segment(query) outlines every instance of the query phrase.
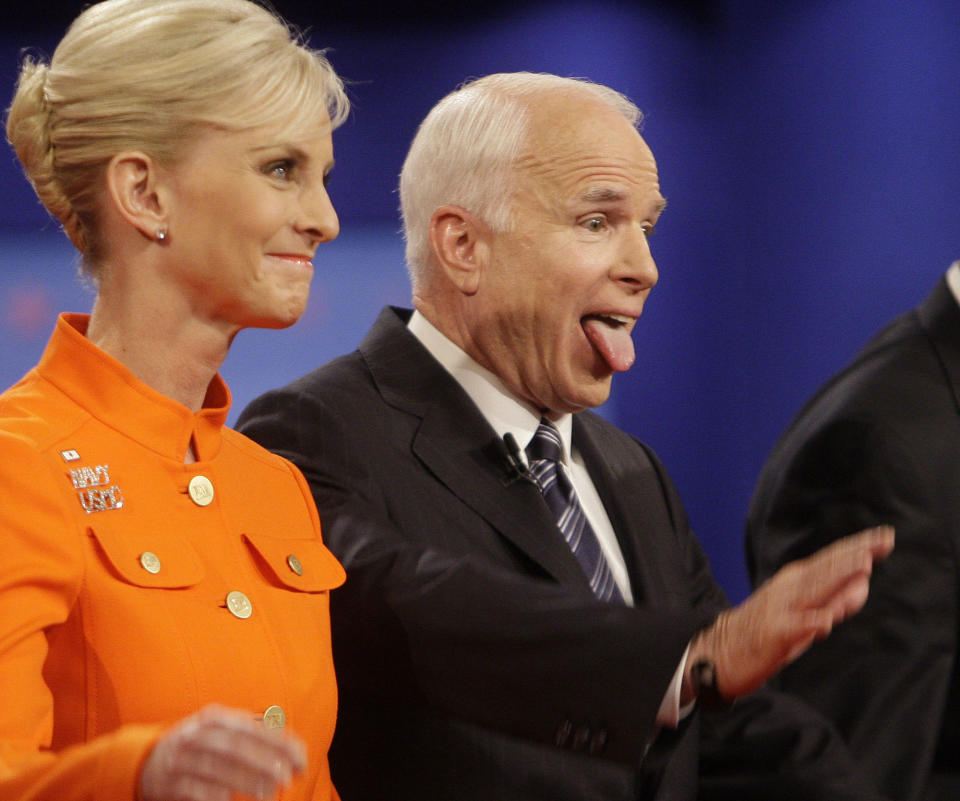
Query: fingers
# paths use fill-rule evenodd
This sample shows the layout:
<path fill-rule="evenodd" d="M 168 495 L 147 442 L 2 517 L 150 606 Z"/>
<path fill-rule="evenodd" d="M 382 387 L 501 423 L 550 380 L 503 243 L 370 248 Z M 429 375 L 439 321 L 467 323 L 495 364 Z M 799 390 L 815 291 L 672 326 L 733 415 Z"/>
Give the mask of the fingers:
<path fill-rule="evenodd" d="M 851 604 L 860 593 L 847 593 L 850 586 L 868 578 L 875 562 L 886 558 L 894 547 L 894 532 L 891 526 L 878 526 L 841 539 L 792 566 L 798 574 L 801 592 L 796 596 L 799 606 L 814 607 L 833 605 L 837 597 L 843 598 L 848 609 L 845 618 L 861 607 L 866 599 L 865 594 L 859 605 Z"/>
<path fill-rule="evenodd" d="M 837 552 L 841 554 L 847 552 L 858 552 L 862 551 L 870 554 L 872 562 L 884 559 L 893 550 L 895 539 L 893 526 L 881 525 L 862 530 L 854 534 L 845 537 L 822 549 L 819 553 Z"/>
<path fill-rule="evenodd" d="M 851 577 L 846 584 L 838 587 L 825 608 L 832 616 L 834 626 L 857 613 L 866 603 L 869 593 L 870 585 L 869 574 Z"/>
<path fill-rule="evenodd" d="M 200 723 L 206 730 L 202 736 L 197 738 L 195 744 L 201 764 L 213 763 L 217 765 L 274 778 L 284 783 L 288 783 L 294 773 L 305 768 L 305 753 L 300 741 L 289 735 L 283 736 L 264 728 L 261 722 L 245 712 L 217 707 L 211 707 L 201 713 Z"/>
<path fill-rule="evenodd" d="M 822 625 L 812 627 L 815 632 L 803 637 L 796 637 L 791 641 L 790 646 L 782 658 L 782 665 L 786 665 L 792 662 L 809 649 L 814 642 L 829 633 L 829 628 L 825 633 Z"/>
<path fill-rule="evenodd" d="M 306 754 L 302 743 L 292 735 L 268 730 L 249 713 L 211 705 L 184 720 L 168 732 L 157 744 L 145 763 L 141 777 L 141 793 L 145 801 L 159 801 L 174 798 L 184 801 L 227 801 L 236 793 L 263 799 L 271 798 L 306 766 Z"/>

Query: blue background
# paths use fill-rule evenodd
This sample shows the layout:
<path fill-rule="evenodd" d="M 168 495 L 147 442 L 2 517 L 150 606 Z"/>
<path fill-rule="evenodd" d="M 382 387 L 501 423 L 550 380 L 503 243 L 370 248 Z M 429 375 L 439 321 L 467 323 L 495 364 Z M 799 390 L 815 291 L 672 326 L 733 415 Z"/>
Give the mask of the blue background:
<path fill-rule="evenodd" d="M 735 600 L 747 594 L 742 541 L 743 521 L 755 477 L 775 439 L 805 398 L 887 319 L 917 303 L 960 252 L 960 3 L 948 0 L 667 3 L 487 3 L 473 11 L 443 4 L 306 3 L 276 0 L 276 8 L 310 33 L 349 82 L 355 113 L 334 137 L 337 163 L 331 190 L 343 224 L 341 238 L 319 250 L 313 295 L 306 317 L 290 331 L 240 333 L 223 371 L 235 394 L 232 420 L 253 396 L 355 346 L 383 304 L 408 302 L 395 188 L 406 147 L 428 108 L 465 78 L 497 71 L 530 70 L 588 77 L 628 93 L 646 113 L 644 136 L 656 154 L 668 207 L 652 243 L 661 278 L 635 331 L 639 359 L 631 372 L 618 378 L 603 414 L 654 446 L 669 468 L 720 581 Z M 0 154 L 0 385 L 10 385 L 37 360 L 59 309 L 88 311 L 93 296 L 77 277 L 77 257 L 55 223 L 48 221 L 9 151 Z M 48 3 L 36 10 L 16 4 L 0 37 L 0 84 L 11 93 L 20 49 L 28 45 L 49 53 L 81 3 Z"/>

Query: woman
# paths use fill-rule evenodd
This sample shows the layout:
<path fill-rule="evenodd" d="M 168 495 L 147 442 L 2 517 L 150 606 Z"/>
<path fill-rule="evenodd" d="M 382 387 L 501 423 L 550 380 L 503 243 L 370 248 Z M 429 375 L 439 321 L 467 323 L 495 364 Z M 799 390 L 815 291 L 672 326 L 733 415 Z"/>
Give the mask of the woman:
<path fill-rule="evenodd" d="M 7 134 L 38 194 L 80 251 L 98 292 L 91 315 L 62 315 L 39 365 L 0 399 L 0 799 L 224 800 L 235 796 L 336 799 L 325 760 L 337 710 L 329 637 L 327 591 L 343 582 L 343 570 L 321 542 L 319 524 L 306 484 L 295 468 L 223 426 L 231 398 L 217 371 L 235 334 L 245 326 L 282 327 L 294 323 L 305 307 L 316 245 L 336 237 L 339 223 L 324 186 L 333 163 L 331 133 L 349 110 L 341 83 L 322 56 L 307 49 L 280 20 L 246 0 L 108 0 L 87 9 L 72 25 L 48 65 L 25 61 L 7 120 Z"/>

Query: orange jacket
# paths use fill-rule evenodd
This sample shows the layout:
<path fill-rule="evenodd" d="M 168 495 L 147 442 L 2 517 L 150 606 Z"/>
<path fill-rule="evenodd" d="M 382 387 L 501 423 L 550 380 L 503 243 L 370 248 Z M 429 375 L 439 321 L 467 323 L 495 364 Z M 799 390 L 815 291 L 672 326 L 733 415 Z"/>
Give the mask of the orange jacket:
<path fill-rule="evenodd" d="M 326 756 L 336 717 L 336 688 L 330 648 L 328 590 L 344 582 L 343 569 L 322 543 L 316 510 L 302 475 L 291 465 L 224 426 L 230 395 L 219 376 L 212 382 L 203 410 L 196 414 L 150 388 L 84 338 L 85 316 L 62 315 L 39 365 L 0 398 L 0 737 L 0 800 L 117 801 L 136 798 L 141 764 L 164 728 L 214 700 L 286 724 L 308 743 L 309 767 L 281 797 L 286 801 L 326 801 L 337 796 L 330 782 Z M 182 457 L 192 437 L 199 462 L 185 466 Z"/>

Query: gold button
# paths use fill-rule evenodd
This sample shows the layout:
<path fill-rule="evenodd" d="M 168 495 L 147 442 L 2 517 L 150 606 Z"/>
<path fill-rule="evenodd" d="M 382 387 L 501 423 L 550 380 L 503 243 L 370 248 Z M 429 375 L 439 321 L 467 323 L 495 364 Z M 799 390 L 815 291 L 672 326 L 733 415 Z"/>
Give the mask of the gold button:
<path fill-rule="evenodd" d="M 212 482 L 206 477 L 202 475 L 196 475 L 190 481 L 188 487 L 189 494 L 194 503 L 200 506 L 207 506 L 213 501 L 214 495 L 214 488 Z"/>
<path fill-rule="evenodd" d="M 286 722 L 286 716 L 282 707 L 278 705 L 272 705 L 263 713 L 263 723 L 265 728 L 270 729 L 284 729 Z"/>
<path fill-rule="evenodd" d="M 142 567 L 148 572 L 152 574 L 156 574 L 160 572 L 161 568 L 161 562 L 154 552 L 146 551 L 140 555 L 139 561 Z"/>
<path fill-rule="evenodd" d="M 252 605 L 249 599 L 243 592 L 237 591 L 232 591 L 226 595 L 226 602 L 228 610 L 236 617 L 242 619 L 248 619 L 252 614 Z"/>
<path fill-rule="evenodd" d="M 287 563 L 292 572 L 301 577 L 304 573 L 302 564 L 295 554 L 289 554 L 287 557 Z"/>

